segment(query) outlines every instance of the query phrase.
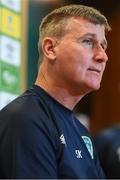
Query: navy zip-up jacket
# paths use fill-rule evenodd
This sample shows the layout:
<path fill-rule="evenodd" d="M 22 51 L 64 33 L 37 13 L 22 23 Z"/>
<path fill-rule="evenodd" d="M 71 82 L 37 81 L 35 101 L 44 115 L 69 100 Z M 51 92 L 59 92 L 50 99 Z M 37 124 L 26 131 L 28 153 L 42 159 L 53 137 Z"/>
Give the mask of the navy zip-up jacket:
<path fill-rule="evenodd" d="M 53 179 L 61 178 L 68 179 L 103 179 L 104 175 L 97 158 L 95 152 L 90 136 L 87 130 L 75 117 L 73 112 L 62 105 L 50 96 L 41 88 L 33 84 L 33 87 L 28 90 L 4 108 L 0 112 L 0 178 L 37 178 L 42 179 L 46 178 Z"/>

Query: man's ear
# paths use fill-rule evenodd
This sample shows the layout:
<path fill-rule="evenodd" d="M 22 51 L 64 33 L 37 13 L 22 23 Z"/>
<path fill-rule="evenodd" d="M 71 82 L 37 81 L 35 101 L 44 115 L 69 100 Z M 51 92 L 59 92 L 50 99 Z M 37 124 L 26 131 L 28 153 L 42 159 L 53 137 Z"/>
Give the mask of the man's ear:
<path fill-rule="evenodd" d="M 51 60 L 55 60 L 56 58 L 55 50 L 56 40 L 54 39 L 49 37 L 45 37 L 43 40 L 42 45 L 43 54 L 49 59 Z"/>

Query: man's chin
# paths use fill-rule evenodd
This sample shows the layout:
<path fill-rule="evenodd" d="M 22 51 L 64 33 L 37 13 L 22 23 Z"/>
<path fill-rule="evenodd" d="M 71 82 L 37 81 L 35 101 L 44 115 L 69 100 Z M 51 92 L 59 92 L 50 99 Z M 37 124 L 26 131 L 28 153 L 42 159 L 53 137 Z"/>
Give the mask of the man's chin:
<path fill-rule="evenodd" d="M 99 85 L 93 86 L 93 91 L 96 91 L 100 89 L 100 83 Z"/>
<path fill-rule="evenodd" d="M 93 78 L 95 79 L 89 79 L 91 80 L 87 81 L 88 89 L 89 87 L 92 91 L 96 91 L 100 89 L 101 83 L 101 79 L 99 78 L 100 79 L 96 78 L 98 79 Z"/>
<path fill-rule="evenodd" d="M 90 93 L 92 91 L 96 91 L 100 89 L 100 84 L 91 84 L 89 87 Z"/>

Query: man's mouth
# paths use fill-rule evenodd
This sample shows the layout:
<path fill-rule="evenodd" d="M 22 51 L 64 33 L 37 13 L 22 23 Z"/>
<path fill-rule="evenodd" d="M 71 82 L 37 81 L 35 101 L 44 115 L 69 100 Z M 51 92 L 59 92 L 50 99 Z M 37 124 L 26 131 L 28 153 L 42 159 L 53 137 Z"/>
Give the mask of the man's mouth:
<path fill-rule="evenodd" d="M 88 70 L 93 72 L 100 73 L 102 71 L 100 69 L 94 68 L 88 68 Z"/>

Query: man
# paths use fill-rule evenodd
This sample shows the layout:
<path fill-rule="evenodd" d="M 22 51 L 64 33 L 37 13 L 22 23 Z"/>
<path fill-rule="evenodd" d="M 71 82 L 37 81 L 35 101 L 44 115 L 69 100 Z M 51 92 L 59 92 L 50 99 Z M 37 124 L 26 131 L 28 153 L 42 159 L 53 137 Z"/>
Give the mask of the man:
<path fill-rule="evenodd" d="M 74 116 L 73 109 L 78 102 L 88 93 L 94 90 L 98 90 L 108 58 L 105 52 L 107 46 L 107 42 L 105 36 L 105 31 L 109 31 L 110 27 L 105 17 L 98 11 L 90 7 L 79 5 L 69 5 L 55 10 L 46 16 L 43 20 L 40 26 L 40 37 L 38 45 L 38 49 L 42 52 L 42 60 L 36 81 L 32 87 L 2 110 L 0 114 L 0 168 L 1 178 L 47 178 L 52 179 L 57 178 L 72 179 L 104 178 L 104 176 L 95 153 L 89 133 L 86 129 Z"/>

